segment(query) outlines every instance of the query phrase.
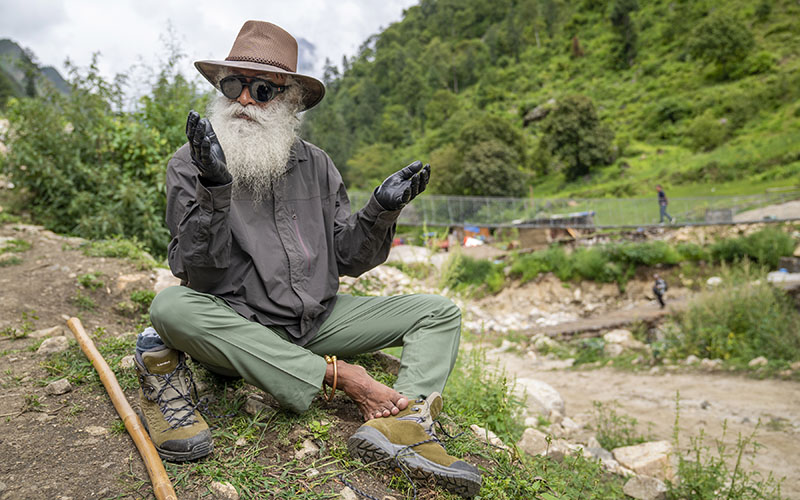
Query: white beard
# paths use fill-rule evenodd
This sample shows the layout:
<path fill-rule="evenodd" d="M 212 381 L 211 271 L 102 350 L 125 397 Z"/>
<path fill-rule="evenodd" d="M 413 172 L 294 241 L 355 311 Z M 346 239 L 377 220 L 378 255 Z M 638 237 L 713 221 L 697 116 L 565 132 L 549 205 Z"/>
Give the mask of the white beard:
<path fill-rule="evenodd" d="M 270 198 L 272 186 L 285 175 L 291 148 L 296 140 L 301 123 L 300 117 L 296 114 L 298 107 L 290 88 L 279 98 L 272 101 L 265 107 L 254 105 L 242 106 L 237 101 L 218 95 L 209 103 L 207 114 L 224 152 L 228 169 L 233 177 L 233 190 L 235 194 L 246 192 L 252 195 L 255 202 Z M 244 115 L 250 119 L 240 118 Z"/>

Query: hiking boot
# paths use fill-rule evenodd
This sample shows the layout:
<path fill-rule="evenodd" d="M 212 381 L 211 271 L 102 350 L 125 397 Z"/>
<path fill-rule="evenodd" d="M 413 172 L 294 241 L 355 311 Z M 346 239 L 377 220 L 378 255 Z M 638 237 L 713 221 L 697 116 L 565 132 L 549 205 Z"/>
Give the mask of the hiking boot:
<path fill-rule="evenodd" d="M 438 417 L 443 405 L 441 395 L 433 392 L 425 401 L 421 399 L 414 402 L 396 416 L 372 419 L 361 426 L 348 440 L 348 448 L 351 454 L 366 463 L 379 462 L 389 467 L 397 465 L 394 460 L 402 462 L 411 478 L 417 480 L 427 480 L 434 478 L 437 484 L 454 493 L 470 498 L 477 494 L 481 485 L 481 473 L 477 468 L 448 454 L 434 433 L 434 420 Z"/>
<path fill-rule="evenodd" d="M 207 425 L 197 409 L 197 404 L 192 402 L 192 391 L 197 396 L 191 372 L 186 364 L 184 353 L 165 346 L 136 354 L 135 363 L 140 384 L 140 401 L 137 413 L 161 457 L 166 460 L 177 462 L 192 460 L 208 455 L 213 449 L 212 437 Z"/>

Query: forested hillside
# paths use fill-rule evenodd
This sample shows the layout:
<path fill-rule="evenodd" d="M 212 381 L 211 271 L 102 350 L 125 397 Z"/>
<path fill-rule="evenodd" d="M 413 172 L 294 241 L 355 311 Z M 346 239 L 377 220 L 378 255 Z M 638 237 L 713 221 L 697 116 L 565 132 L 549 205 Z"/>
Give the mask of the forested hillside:
<path fill-rule="evenodd" d="M 327 66 L 325 77 L 328 93 L 322 104 L 307 114 L 306 136 L 330 153 L 351 188 L 368 189 L 408 161 L 419 158 L 432 162 L 433 170 L 431 193 L 502 196 L 637 196 L 652 193 L 654 183 L 662 183 L 675 195 L 742 193 L 795 184 L 800 170 L 800 58 L 800 4 L 794 0 L 586 0 L 571 2 L 556 0 L 424 0 L 404 13 L 403 19 L 365 41 L 356 56 Z"/>

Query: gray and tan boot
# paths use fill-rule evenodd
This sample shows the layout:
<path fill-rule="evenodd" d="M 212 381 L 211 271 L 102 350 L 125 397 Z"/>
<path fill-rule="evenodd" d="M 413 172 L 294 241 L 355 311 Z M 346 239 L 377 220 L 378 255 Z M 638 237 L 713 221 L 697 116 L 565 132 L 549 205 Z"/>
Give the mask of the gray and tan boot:
<path fill-rule="evenodd" d="M 192 399 L 192 392 L 196 393 L 191 372 L 186 364 L 184 353 L 165 346 L 136 354 L 135 364 L 140 384 L 140 401 L 138 414 L 161 458 L 169 461 L 180 462 L 197 459 L 209 454 L 214 447 L 208 426 L 197 409 L 197 405 Z"/>
<path fill-rule="evenodd" d="M 434 478 L 439 485 L 452 492 L 467 498 L 475 496 L 481 488 L 481 473 L 477 468 L 455 457 L 449 455 L 436 437 L 434 430 L 434 421 L 441 411 L 443 403 L 440 393 L 432 393 L 427 399 L 415 401 L 397 415 L 392 417 L 372 419 L 361 426 L 348 440 L 348 448 L 351 454 L 366 463 L 379 462 L 393 467 L 395 458 L 406 466 L 411 478 L 417 480 L 427 480 Z"/>

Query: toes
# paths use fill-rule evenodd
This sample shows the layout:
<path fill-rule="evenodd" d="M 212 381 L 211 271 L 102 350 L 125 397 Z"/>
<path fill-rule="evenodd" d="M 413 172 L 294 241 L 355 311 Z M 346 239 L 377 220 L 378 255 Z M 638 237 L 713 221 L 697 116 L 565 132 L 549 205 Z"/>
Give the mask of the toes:
<path fill-rule="evenodd" d="M 392 416 L 393 415 L 396 415 L 401 411 L 395 406 L 393 406 L 390 412 Z"/>
<path fill-rule="evenodd" d="M 398 411 L 405 409 L 408 405 L 409 401 L 406 397 L 400 396 L 394 403 Z"/>

